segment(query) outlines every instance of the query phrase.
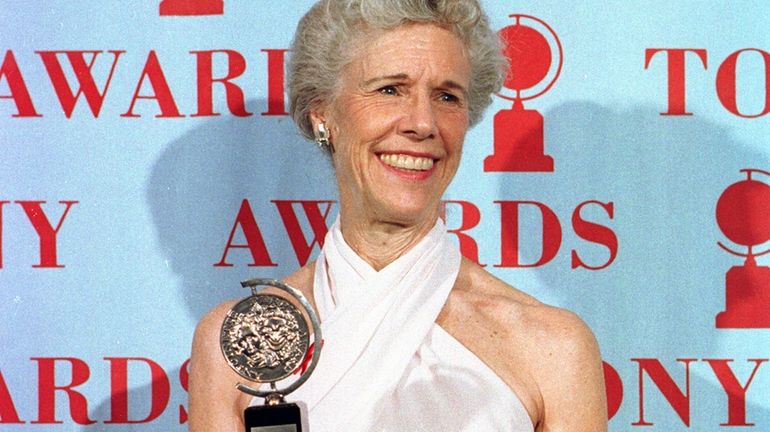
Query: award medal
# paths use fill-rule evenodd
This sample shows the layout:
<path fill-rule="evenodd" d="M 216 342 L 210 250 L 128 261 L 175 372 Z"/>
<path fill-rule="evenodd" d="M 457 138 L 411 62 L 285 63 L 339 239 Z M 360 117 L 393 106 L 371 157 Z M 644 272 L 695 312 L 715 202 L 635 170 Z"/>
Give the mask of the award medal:
<path fill-rule="evenodd" d="M 269 384 L 269 388 L 254 388 L 242 383 L 237 384 L 238 389 L 250 395 L 265 398 L 265 405 L 248 407 L 244 413 L 245 432 L 302 432 L 304 422 L 298 404 L 286 403 L 283 398 L 307 380 L 318 362 L 322 344 L 320 325 L 316 313 L 302 294 L 296 289 L 274 279 L 251 279 L 241 283 L 243 287 L 251 288 L 252 295 L 240 301 L 228 311 L 221 328 L 220 343 L 223 355 L 232 369 L 246 380 L 260 384 Z M 305 318 L 299 308 L 285 298 L 274 294 L 259 293 L 263 287 L 279 288 L 297 300 L 310 318 L 310 324 Z M 278 388 L 275 384 L 296 372 L 301 376 L 284 388 Z M 305 358 L 312 354 L 308 364 Z M 310 344 L 311 332 L 314 342 Z"/>

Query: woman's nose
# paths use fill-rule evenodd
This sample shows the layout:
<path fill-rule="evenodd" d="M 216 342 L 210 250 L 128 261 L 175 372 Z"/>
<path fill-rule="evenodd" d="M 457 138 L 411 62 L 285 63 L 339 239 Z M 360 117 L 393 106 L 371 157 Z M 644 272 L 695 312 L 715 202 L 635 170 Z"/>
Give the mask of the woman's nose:
<path fill-rule="evenodd" d="M 436 133 L 436 120 L 434 108 L 428 95 L 414 95 L 408 99 L 404 107 L 406 111 L 401 128 L 402 133 L 416 139 L 422 140 L 434 137 Z"/>

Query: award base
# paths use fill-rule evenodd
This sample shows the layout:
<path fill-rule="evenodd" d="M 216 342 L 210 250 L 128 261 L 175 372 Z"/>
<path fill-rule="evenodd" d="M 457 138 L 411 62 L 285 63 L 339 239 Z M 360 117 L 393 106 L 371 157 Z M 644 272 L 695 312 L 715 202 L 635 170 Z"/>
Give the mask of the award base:
<path fill-rule="evenodd" d="M 727 272 L 726 281 L 726 310 L 716 315 L 716 328 L 770 328 L 770 267 L 761 266 L 748 262 L 743 266 L 734 266 Z"/>
<path fill-rule="evenodd" d="M 554 163 L 553 158 L 547 155 L 524 153 L 520 154 L 512 153 L 503 157 L 497 157 L 494 155 L 488 156 L 484 161 L 484 172 L 554 172 Z"/>
<path fill-rule="evenodd" d="M 499 111 L 494 117 L 494 147 L 493 154 L 484 159 L 484 172 L 554 172 L 554 162 L 552 157 L 544 154 L 544 135 L 543 118 L 541 114 L 534 110 L 525 110 L 519 101 L 512 109 Z"/>
<path fill-rule="evenodd" d="M 280 403 L 282 404 L 251 406 L 244 411 L 245 432 L 303 432 L 301 411 L 299 406 L 295 403 Z"/>

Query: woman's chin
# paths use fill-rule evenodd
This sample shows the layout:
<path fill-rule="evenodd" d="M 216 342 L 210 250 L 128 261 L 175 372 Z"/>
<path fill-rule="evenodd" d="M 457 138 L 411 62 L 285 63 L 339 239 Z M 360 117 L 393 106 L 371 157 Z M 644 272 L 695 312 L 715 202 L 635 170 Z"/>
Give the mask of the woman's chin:
<path fill-rule="evenodd" d="M 433 202 L 429 204 L 425 201 L 419 202 L 400 202 L 387 206 L 382 214 L 384 216 L 382 221 L 404 226 L 415 226 L 423 224 L 434 224 L 439 213 L 438 208 L 439 203 Z"/>

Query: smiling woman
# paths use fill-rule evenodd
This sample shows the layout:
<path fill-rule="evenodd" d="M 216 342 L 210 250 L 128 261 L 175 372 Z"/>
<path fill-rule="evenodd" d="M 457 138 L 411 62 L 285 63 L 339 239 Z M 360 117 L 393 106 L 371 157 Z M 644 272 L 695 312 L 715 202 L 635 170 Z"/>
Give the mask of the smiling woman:
<path fill-rule="evenodd" d="M 502 81 L 504 66 L 498 42 L 476 0 L 321 0 L 300 21 L 292 49 L 289 90 L 294 118 L 303 134 L 330 152 L 340 192 L 340 216 L 328 232 L 319 259 L 285 279 L 308 297 L 320 317 L 324 338 L 323 356 L 310 380 L 292 396 L 306 403 L 312 431 L 422 430 L 515 431 L 606 431 L 606 405 L 599 352 L 593 335 L 576 315 L 543 304 L 499 280 L 461 256 L 439 217 L 441 197 L 458 169 L 466 130 L 477 121 Z M 219 328 L 232 303 L 223 304 L 207 315 L 197 327 L 193 348 L 190 384 L 190 431 L 242 430 L 241 413 L 252 401 L 232 390 L 238 379 L 219 353 Z"/>
<path fill-rule="evenodd" d="M 361 256 L 379 270 L 409 249 L 431 229 L 438 218 L 440 198 L 456 172 L 460 159 L 464 136 L 468 126 L 467 91 L 470 79 L 470 66 L 461 42 L 450 31 L 432 24 L 410 24 L 378 35 L 360 49 L 357 57 L 343 70 L 338 94 L 333 104 L 323 104 L 312 110 L 310 116 L 315 125 L 326 123 L 330 130 L 330 140 L 335 150 L 333 157 L 340 190 L 340 222 L 347 242 L 363 254 L 371 253 L 355 244 L 373 240 L 371 233 L 393 245 L 386 256 Z M 412 232 L 397 243 L 392 243 L 394 231 L 407 227 Z"/>

